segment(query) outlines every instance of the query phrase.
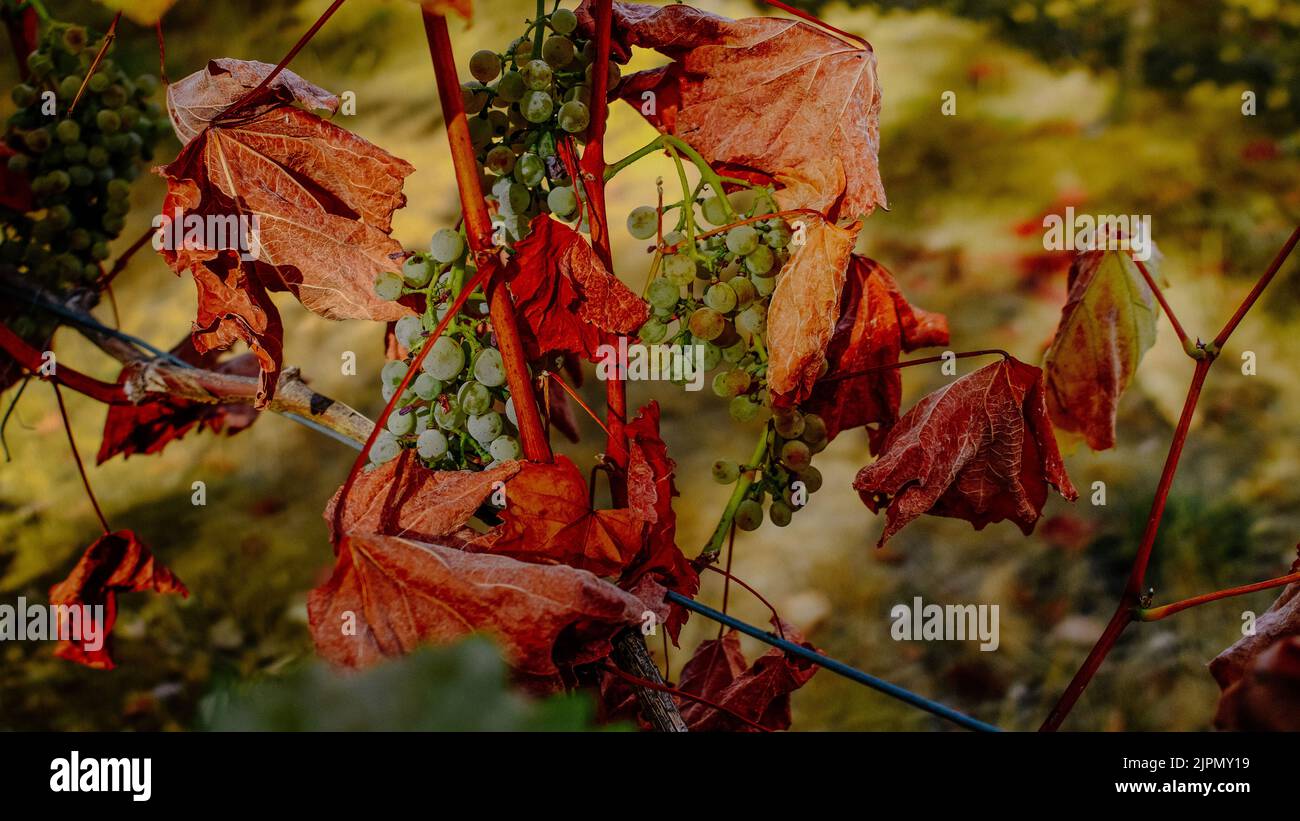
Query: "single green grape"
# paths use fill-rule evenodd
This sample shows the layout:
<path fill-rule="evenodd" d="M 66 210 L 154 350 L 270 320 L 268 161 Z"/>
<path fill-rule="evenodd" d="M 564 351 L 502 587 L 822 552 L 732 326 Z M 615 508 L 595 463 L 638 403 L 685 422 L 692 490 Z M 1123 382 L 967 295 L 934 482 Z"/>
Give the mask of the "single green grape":
<path fill-rule="evenodd" d="M 732 398 L 747 392 L 750 386 L 751 379 L 747 371 L 737 369 L 718 373 L 714 378 L 712 386 L 715 394 L 723 398 Z"/>
<path fill-rule="evenodd" d="M 783 502 L 774 500 L 769 506 L 768 513 L 770 519 L 775 526 L 780 527 L 785 527 L 789 525 L 792 519 L 793 511 L 791 507 Z"/>
<path fill-rule="evenodd" d="M 758 297 L 754 284 L 746 277 L 742 276 L 737 276 L 727 281 L 736 297 L 736 309 L 743 310 L 751 306 Z"/>
<path fill-rule="evenodd" d="M 444 386 L 442 382 L 429 374 L 422 372 L 415 379 L 412 384 L 412 391 L 421 399 L 427 401 L 432 400 L 442 392 Z"/>
<path fill-rule="evenodd" d="M 466 114 L 471 115 L 477 114 L 484 109 L 488 101 L 488 94 L 485 86 L 481 82 L 469 81 L 461 84 L 462 103 Z"/>
<path fill-rule="evenodd" d="M 802 434 L 805 424 L 803 416 L 800 412 L 792 408 L 781 408 L 774 415 L 774 427 L 778 435 L 786 439 L 795 439 Z"/>
<path fill-rule="evenodd" d="M 427 258 L 419 254 L 415 254 L 405 260 L 402 267 L 402 277 L 407 286 L 414 288 L 423 288 L 428 284 L 433 274 L 433 267 Z"/>
<path fill-rule="evenodd" d="M 491 173 L 503 176 L 510 173 L 513 169 L 517 158 L 514 153 L 508 146 L 499 145 L 492 148 L 487 154 L 484 161 L 484 165 Z"/>
<path fill-rule="evenodd" d="M 735 523 L 738 528 L 745 531 L 752 531 L 761 526 L 763 519 L 763 509 L 761 503 L 753 499 L 744 499 L 737 507 L 734 518 Z"/>
<path fill-rule="evenodd" d="M 770 276 L 776 273 L 774 253 L 765 245 L 759 245 L 744 257 L 744 267 L 748 273 L 761 277 Z"/>
<path fill-rule="evenodd" d="M 466 423 L 466 429 L 471 437 L 482 444 L 490 443 L 502 434 L 504 428 L 503 417 L 498 413 L 490 410 L 483 413 L 469 416 Z"/>
<path fill-rule="evenodd" d="M 729 413 L 733 419 L 739 422 L 747 422 L 752 420 L 757 416 L 760 405 L 748 396 L 742 395 L 733 398 L 729 404 Z"/>
<path fill-rule="evenodd" d="M 571 100 L 562 104 L 557 115 L 557 121 L 561 128 L 567 132 L 576 134 L 585 130 L 590 122 L 590 113 L 586 104 L 578 100 Z"/>
<path fill-rule="evenodd" d="M 734 461 L 722 459 L 713 462 L 712 473 L 714 480 L 720 484 L 734 484 L 739 478 L 740 473 L 739 467 Z"/>
<path fill-rule="evenodd" d="M 765 243 L 770 247 L 779 249 L 784 248 L 788 245 L 791 239 L 791 231 L 789 226 L 784 220 L 778 219 L 768 221 L 768 230 L 764 238 Z"/>
<path fill-rule="evenodd" d="M 521 76 L 527 88 L 536 91 L 543 91 L 548 89 L 554 75 L 551 67 L 545 60 L 537 59 L 528 61 L 520 70 Z"/>
<path fill-rule="evenodd" d="M 823 485 L 823 478 L 821 472 L 815 467 L 810 465 L 800 472 L 799 480 L 803 482 L 808 493 L 814 493 L 821 489 Z"/>
<path fill-rule="evenodd" d="M 744 255 L 748 254 L 755 250 L 759 244 L 758 232 L 752 225 L 744 224 L 736 227 L 727 232 L 725 240 L 726 246 L 733 254 Z"/>
<path fill-rule="evenodd" d="M 648 344 L 656 344 L 663 341 L 667 335 L 667 327 L 664 323 L 653 317 L 645 321 L 638 331 L 637 334 L 641 341 Z"/>
<path fill-rule="evenodd" d="M 447 382 L 452 380 L 461 373 L 465 364 L 465 353 L 461 346 L 454 340 L 446 336 L 440 336 L 434 343 L 423 361 L 422 370 L 440 381 Z"/>
<path fill-rule="evenodd" d="M 534 90 L 526 93 L 520 105 L 525 118 L 532 123 L 542 123 L 549 120 L 554 110 L 554 99 L 547 91 Z"/>
<path fill-rule="evenodd" d="M 55 134 L 58 140 L 65 145 L 77 143 L 81 135 L 81 126 L 74 120 L 70 119 L 66 119 L 59 122 L 55 128 Z"/>
<path fill-rule="evenodd" d="M 383 272 L 374 281 L 374 292 L 383 300 L 397 300 L 402 296 L 403 282 L 401 275 L 393 272 Z"/>
<path fill-rule="evenodd" d="M 554 69 L 560 69 L 569 65 L 574 59 L 576 52 L 573 42 L 568 38 L 561 35 L 547 38 L 543 43 L 541 54 L 543 60 Z"/>
<path fill-rule="evenodd" d="M 462 385 L 457 394 L 457 401 L 461 409 L 466 413 L 472 415 L 485 413 L 490 409 L 492 402 L 491 392 L 488 387 L 477 381 L 467 381 Z"/>
<path fill-rule="evenodd" d="M 712 370 L 720 364 L 722 357 L 722 349 L 718 346 L 709 342 L 696 342 L 703 347 L 703 353 L 701 357 L 703 370 L 707 372 Z"/>
<path fill-rule="evenodd" d="M 396 436 L 403 436 L 409 434 L 413 431 L 415 423 L 415 414 L 407 412 L 395 411 L 388 418 L 386 426 L 389 432 Z"/>
<path fill-rule="evenodd" d="M 454 400 L 449 397 L 445 407 L 441 399 L 433 402 L 433 415 L 435 423 L 443 430 L 450 431 L 460 430 L 465 424 L 466 417 L 464 411 L 458 406 Z"/>
<path fill-rule="evenodd" d="M 472 76 L 481 83 L 487 83 L 496 78 L 502 67 L 500 58 L 496 53 L 486 49 L 475 52 L 469 59 L 469 68 Z"/>
<path fill-rule="evenodd" d="M 401 346 L 409 351 L 413 349 L 420 341 L 424 329 L 420 318 L 416 316 L 404 316 L 396 321 L 393 329 L 394 337 Z"/>
<path fill-rule="evenodd" d="M 809 413 L 804 415 L 804 429 L 800 436 L 802 440 L 810 445 L 825 441 L 828 437 L 828 430 L 825 421 L 818 415 Z"/>
<path fill-rule="evenodd" d="M 484 348 L 475 358 L 472 369 L 474 377 L 478 382 L 488 387 L 498 387 L 506 383 L 506 376 L 504 364 L 500 351 L 494 348 Z"/>
<path fill-rule="evenodd" d="M 514 178 L 520 183 L 530 188 L 538 186 L 546 175 L 545 162 L 535 153 L 524 153 L 517 159 L 514 171 Z"/>
<path fill-rule="evenodd" d="M 737 295 L 730 285 L 724 282 L 719 282 L 709 287 L 704 296 L 704 301 L 707 306 L 720 313 L 725 314 L 732 312 L 737 306 Z"/>
<path fill-rule="evenodd" d="M 520 458 L 522 452 L 519 442 L 515 437 L 508 435 L 500 435 L 491 441 L 488 447 L 490 455 L 497 461 L 506 461 Z"/>
<path fill-rule="evenodd" d="M 761 303 L 754 303 L 739 313 L 736 318 L 735 325 L 737 332 L 745 339 L 763 335 L 766 329 L 766 310 Z"/>
<path fill-rule="evenodd" d="M 704 200 L 701 210 L 703 216 L 706 221 L 713 225 L 718 226 L 724 225 L 728 223 L 728 204 L 719 196 L 713 196 Z"/>
<path fill-rule="evenodd" d="M 811 463 L 812 454 L 807 443 L 797 440 L 792 440 L 784 443 L 780 451 L 780 460 L 783 465 L 796 472 L 800 472 L 808 468 Z"/>
<path fill-rule="evenodd" d="M 627 228 L 630 234 L 636 239 L 645 240 L 655 236 L 659 227 L 659 215 L 656 208 L 649 206 L 639 206 L 630 212 L 627 218 Z"/>
<path fill-rule="evenodd" d="M 440 263 L 450 263 L 460 258 L 464 251 L 464 241 L 457 231 L 447 228 L 442 228 L 433 234 L 430 245 L 431 256 Z"/>
<path fill-rule="evenodd" d="M 560 8 L 550 17 L 550 23 L 553 29 L 558 33 L 567 35 L 576 30 L 578 23 L 577 15 L 569 9 Z"/>
<path fill-rule="evenodd" d="M 650 284 L 648 290 L 648 299 L 652 306 L 659 308 L 673 308 L 681 297 L 681 289 L 679 285 L 664 277 L 656 277 Z"/>
<path fill-rule="evenodd" d="M 688 321 L 688 326 L 691 333 L 700 339 L 710 341 L 717 339 L 725 329 L 725 319 L 719 312 L 707 307 L 697 309 L 692 313 Z"/>
<path fill-rule="evenodd" d="M 420 457 L 431 461 L 440 459 L 448 453 L 448 441 L 445 435 L 441 430 L 430 428 L 420 433 L 415 446 Z"/>
<path fill-rule="evenodd" d="M 402 360 L 391 360 L 386 362 L 381 371 L 381 380 L 382 384 L 395 387 L 402 381 L 409 369 L 408 364 Z"/>
<path fill-rule="evenodd" d="M 474 147 L 481 150 L 491 143 L 494 137 L 494 127 L 491 121 L 485 117 L 471 116 L 468 120 L 468 127 L 471 140 Z"/>
<path fill-rule="evenodd" d="M 695 260 L 686 254 L 677 253 L 663 256 L 662 269 L 665 276 L 678 285 L 686 285 L 695 279 L 697 268 Z"/>
<path fill-rule="evenodd" d="M 96 115 L 96 124 L 100 130 L 106 134 L 111 134 L 116 132 L 120 129 L 122 124 L 120 116 L 114 110 L 108 109 L 101 109 Z"/>
<path fill-rule="evenodd" d="M 551 212 L 563 218 L 567 218 L 577 211 L 577 200 L 572 187 L 560 186 L 550 190 L 547 195 L 547 206 Z"/>
<path fill-rule="evenodd" d="M 396 437 L 389 430 L 380 430 L 372 444 L 369 452 L 371 463 L 378 465 L 390 461 L 400 453 L 400 445 Z"/>
<path fill-rule="evenodd" d="M 496 85 L 496 93 L 501 99 L 509 103 L 519 102 L 528 88 L 521 74 L 513 69 L 504 73 Z"/>

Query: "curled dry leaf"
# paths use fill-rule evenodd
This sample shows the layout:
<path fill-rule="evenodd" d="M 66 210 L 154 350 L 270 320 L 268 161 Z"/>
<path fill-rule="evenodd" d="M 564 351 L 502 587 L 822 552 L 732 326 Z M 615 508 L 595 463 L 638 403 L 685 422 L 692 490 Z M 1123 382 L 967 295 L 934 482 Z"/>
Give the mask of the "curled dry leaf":
<path fill-rule="evenodd" d="M 1244 636 L 1210 662 L 1209 669 L 1222 690 L 1227 690 L 1240 681 L 1256 660 L 1267 648 L 1289 638 L 1300 636 L 1300 584 L 1293 583 L 1284 588 L 1276 601 L 1256 619 L 1254 634 Z"/>
<path fill-rule="evenodd" d="M 805 242 L 797 248 L 780 272 L 767 317 L 767 338 L 769 354 L 768 375 L 769 388 L 780 403 L 797 404 L 807 397 L 826 364 L 827 350 L 835 331 L 841 298 L 853 249 L 860 227 L 858 223 L 843 228 L 819 219 L 805 220 Z"/>
<path fill-rule="evenodd" d="M 630 509 L 594 510 L 589 504 L 587 483 L 575 465 L 566 457 L 559 455 L 554 463 L 525 463 L 514 478 L 506 484 L 506 506 L 501 514 L 502 524 L 470 543 L 467 550 L 510 556 L 529 562 L 565 564 L 601 575 L 618 574 L 641 549 L 643 521 Z"/>
<path fill-rule="evenodd" d="M 270 400 L 280 363 L 281 329 L 278 313 L 266 292 L 289 291 L 308 309 L 330 319 L 394 320 L 410 311 L 398 303 L 383 301 L 374 293 L 373 282 L 382 271 L 399 271 L 401 246 L 389 236 L 392 212 L 406 203 L 401 186 L 414 167 L 359 137 L 291 103 L 314 109 L 336 110 L 338 99 L 286 69 L 235 116 L 219 116 L 258 85 L 274 67 L 266 63 L 219 59 L 167 88 L 168 111 L 183 148 L 172 164 L 155 169 L 168 183 L 163 209 L 163 256 L 177 273 L 189 270 L 200 294 L 193 341 L 200 352 L 223 348 L 240 339 L 250 345 L 262 364 L 259 406 Z"/>
<path fill-rule="evenodd" d="M 826 423 L 828 436 L 833 439 L 841 431 L 874 424 L 869 433 L 874 453 L 898 418 L 901 399 L 901 372 L 895 368 L 867 370 L 874 367 L 898 363 L 901 353 L 950 342 L 946 316 L 916 308 L 908 303 L 888 270 L 873 260 L 855 255 L 851 259 L 839 306 L 839 317 L 826 352 L 826 361 L 832 365 L 824 378 L 815 383 L 810 397 L 800 406 L 805 412 L 818 414 Z"/>
<path fill-rule="evenodd" d="M 1010 357 L 979 369 L 924 397 L 900 419 L 883 442 L 881 458 L 860 470 L 853 485 L 872 512 L 886 508 L 887 520 L 878 547 L 918 516 L 928 514 L 964 519 L 980 530 L 989 523 L 1011 519 L 1027 534 L 1031 533 L 1046 501 L 1049 485 L 1071 502 L 1078 496 L 1066 473 L 1044 402 L 1041 370 Z"/>
<path fill-rule="evenodd" d="M 101 647 L 93 648 L 85 641 L 61 641 L 56 651 L 56 656 L 97 669 L 114 669 L 109 639 L 116 617 L 118 593 L 148 591 L 167 594 L 178 593 L 187 598 L 189 592 L 176 576 L 158 562 L 132 531 L 124 530 L 103 535 L 88 547 L 68 577 L 50 588 L 49 597 L 52 606 L 103 606 L 103 622 L 100 626 Z"/>
<path fill-rule="evenodd" d="M 247 428 L 257 419 L 258 411 L 246 404 L 219 404 L 196 402 L 167 395 L 151 394 L 139 404 L 109 405 L 96 464 L 101 464 L 119 454 L 127 458 L 133 454 L 151 454 L 159 452 L 170 442 L 181 438 L 195 428 L 233 435 Z M 222 373 L 253 377 L 258 375 L 260 368 L 255 356 L 247 353 L 222 362 L 217 351 L 199 355 L 190 338 L 186 337 L 171 350 L 172 355 L 197 367 Z M 124 384 L 133 371 L 129 365 L 122 370 L 117 383 Z"/>
<path fill-rule="evenodd" d="M 508 288 L 515 301 L 530 359 L 554 352 L 572 353 L 594 360 L 605 333 L 628 334 L 639 328 L 649 315 L 647 303 L 608 271 L 586 240 L 579 233 L 546 215 L 539 215 L 532 220 L 529 235 L 515 246 L 516 251 L 507 268 Z"/>
<path fill-rule="evenodd" d="M 1106 450 L 1115 445 L 1115 424 L 1119 399 L 1131 382 L 1143 355 L 1154 344 L 1159 306 L 1154 294 L 1127 251 L 1084 251 L 1076 255 L 1069 271 L 1069 294 L 1058 329 L 1045 358 L 1048 411 L 1058 428 L 1082 434 L 1092 450 Z"/>
<path fill-rule="evenodd" d="M 638 621 L 645 606 L 632 595 L 585 571 L 566 566 L 528 563 L 504 556 L 465 552 L 456 548 L 388 536 L 352 534 L 340 541 L 338 561 L 331 578 L 308 596 L 309 621 L 318 652 L 330 661 L 351 667 L 366 666 L 408 652 L 420 644 L 449 642 L 480 631 L 497 639 L 509 663 L 530 676 L 555 675 L 559 665 L 585 664 L 608 655 L 613 634 Z"/>
<path fill-rule="evenodd" d="M 679 687 L 681 691 L 702 697 L 771 730 L 788 730 L 791 724 L 790 694 L 808 682 L 817 670 L 815 665 L 774 648 L 758 658 L 752 665 L 748 665 L 741 651 L 738 632 L 731 630 L 720 639 L 704 641 L 683 668 Z M 682 715 L 691 731 L 756 731 L 753 727 L 718 709 L 701 703 L 683 700 Z M 789 640 L 814 650 L 791 625 L 781 622 L 781 633 Z"/>
<path fill-rule="evenodd" d="M 655 6 L 632 3 L 614 3 L 613 55 L 626 64 L 633 46 L 655 49 L 675 61 L 667 67 L 631 75 L 618 89 L 622 97 L 647 114 L 652 123 L 685 140 L 719 171 L 773 182 L 781 209 L 812 208 L 835 219 L 862 217 L 887 204 L 878 166 L 880 93 L 874 52 L 864 43 L 854 43 L 801 21 L 770 17 L 732 20 L 684 5 Z M 594 30 L 590 0 L 577 10 L 585 31 Z M 655 92 L 654 113 L 644 107 L 646 90 Z"/>
<path fill-rule="evenodd" d="M 1218 729 L 1253 732 L 1265 731 L 1282 732 L 1300 732 L 1300 636 L 1293 635 L 1275 642 L 1253 659 L 1241 678 L 1226 689 L 1221 695 L 1214 722 Z"/>

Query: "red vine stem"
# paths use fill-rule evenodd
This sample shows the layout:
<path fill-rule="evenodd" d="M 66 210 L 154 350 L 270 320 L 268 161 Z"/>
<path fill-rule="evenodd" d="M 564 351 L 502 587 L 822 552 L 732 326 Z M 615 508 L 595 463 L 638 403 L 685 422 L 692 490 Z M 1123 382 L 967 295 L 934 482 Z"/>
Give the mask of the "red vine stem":
<path fill-rule="evenodd" d="M 710 564 L 702 565 L 704 569 L 723 575 L 729 581 L 733 581 L 758 599 L 771 613 L 775 620 L 776 632 L 780 638 L 785 639 L 781 619 L 777 610 L 761 593 L 744 581 L 730 572 L 730 556 L 729 554 L 727 570 L 722 569 Z M 724 588 L 724 614 L 725 612 L 725 586 Z M 733 526 L 733 538 L 734 536 L 734 524 Z"/>
<path fill-rule="evenodd" d="M 699 703 L 726 714 L 762 732 L 772 732 L 772 730 L 740 714 L 704 697 L 685 692 L 677 688 L 644 679 L 625 672 L 610 664 L 605 664 L 602 668 L 607 672 L 631 684 L 662 692 Z"/>
<path fill-rule="evenodd" d="M 554 372 L 548 370 L 543 372 L 542 375 L 552 381 L 556 382 L 588 415 L 608 435 L 609 431 L 605 424 L 595 412 L 582 398 L 564 379 Z"/>
<path fill-rule="evenodd" d="M 36 377 L 65 386 L 79 393 L 106 404 L 123 404 L 127 401 L 119 385 L 102 381 L 86 375 L 68 366 L 56 363 L 51 375 L 42 374 L 41 370 L 45 363 L 43 353 L 31 347 L 5 325 L 0 323 L 0 348 Z"/>
<path fill-rule="evenodd" d="M 518 328 L 514 306 L 507 289 L 499 276 L 500 260 L 492 242 L 493 229 L 481 186 L 478 165 L 469 132 L 449 33 L 445 17 L 424 9 L 423 17 L 458 186 L 467 237 L 480 274 L 489 274 L 485 287 L 489 300 L 489 315 L 506 371 L 508 385 L 512 394 L 524 455 L 531 461 L 550 462 L 552 454 L 536 399 Z"/>
<path fill-rule="evenodd" d="M 155 24 L 156 36 L 159 54 L 159 61 L 160 79 L 165 86 L 170 84 L 166 71 L 165 58 L 165 45 L 160 16 Z"/>
<path fill-rule="evenodd" d="M 857 377 L 879 371 L 901 369 L 914 366 L 958 359 L 992 355 L 999 355 L 1008 360 L 1013 358 L 1007 351 L 1000 349 L 983 349 L 971 351 L 954 353 L 950 355 L 940 355 L 883 364 L 869 367 L 849 372 L 828 374 L 817 381 L 820 383 L 840 381 Z"/>
<path fill-rule="evenodd" d="M 81 84 L 67 112 L 70 116 L 84 93 L 91 78 L 95 73 L 116 36 L 116 29 L 122 15 L 120 10 L 114 17 L 105 35 L 104 39 Z"/>
<path fill-rule="evenodd" d="M 1226 340 L 1257 301 L 1264 289 L 1275 276 L 1300 239 L 1300 227 L 1297 227 L 1215 340 L 1205 347 L 1205 357 L 1197 360 L 1188 392 L 1157 487 L 1145 529 L 1126 585 L 1116 610 L 1107 626 L 1041 726 L 1040 731 L 1055 731 L 1059 728 L 1125 629 L 1140 613 L 1142 591 L 1154 544 L 1193 416 L 1209 370 Z M 1203 601 L 1187 600 L 1194 603 L 1178 609 L 1185 609 Z"/>
<path fill-rule="evenodd" d="M 1184 349 L 1190 355 L 1198 359 L 1204 355 L 1199 353 L 1199 349 L 1192 343 L 1171 307 L 1168 303 L 1163 292 L 1142 261 L 1132 257 L 1133 261 L 1137 267 L 1163 309 Z"/>
<path fill-rule="evenodd" d="M 1208 603 L 1286 585 L 1295 582 L 1300 582 L 1300 572 L 1294 572 L 1284 576 L 1227 589 L 1216 591 L 1159 607 L 1138 610 L 1137 619 L 1144 622 L 1157 621 L 1187 609 Z"/>
<path fill-rule="evenodd" d="M 788 5 L 778 0 L 763 0 L 769 5 L 793 15 L 801 19 L 860 45 L 864 49 L 871 51 L 871 46 L 864 38 L 837 28 L 823 21 L 814 15 Z"/>
<path fill-rule="evenodd" d="M 55 381 L 51 383 L 54 390 L 63 424 L 71 450 L 87 495 L 106 535 L 112 532 L 104 514 L 91 487 L 72 432 L 70 422 L 59 386 L 59 382 Z"/>

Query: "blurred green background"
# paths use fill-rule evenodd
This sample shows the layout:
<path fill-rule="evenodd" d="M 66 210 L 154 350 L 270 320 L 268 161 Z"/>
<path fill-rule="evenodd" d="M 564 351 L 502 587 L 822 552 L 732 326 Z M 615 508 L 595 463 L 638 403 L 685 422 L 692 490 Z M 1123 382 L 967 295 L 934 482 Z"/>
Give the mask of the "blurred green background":
<path fill-rule="evenodd" d="M 913 303 L 949 314 L 954 350 L 999 346 L 1038 362 L 1060 316 L 1068 258 L 1041 250 L 1041 217 L 1068 204 L 1086 213 L 1152 213 L 1171 303 L 1190 332 L 1212 336 L 1300 218 L 1297 61 L 1300 6 L 1275 0 L 950 2 L 800 3 L 874 44 L 884 96 L 880 163 L 892 210 L 871 217 L 858 249 L 888 265 Z M 54 659 L 47 644 L 0 644 L 0 729 L 376 726 L 418 714 L 421 726 L 578 727 L 592 723 L 582 698 L 527 705 L 494 685 L 504 674 L 479 644 L 428 654 L 347 688 L 313 664 L 304 597 L 333 563 L 321 510 L 344 476 L 355 452 L 285 420 L 269 416 L 235 438 L 194 435 L 156 456 L 114 460 L 89 474 L 113 527 L 134 529 L 193 591 L 189 600 L 132 594 L 123 598 L 116 631 L 118 670 L 97 673 Z M 1127 572 L 1192 368 L 1164 323 L 1121 409 L 1119 447 L 1102 455 L 1066 445 L 1068 470 L 1080 490 L 1105 481 L 1107 505 L 1051 501 L 1034 537 L 1005 522 L 976 534 L 965 522 L 923 517 L 878 552 L 879 521 L 861 505 L 849 483 L 869 457 L 862 432 L 846 433 L 815 460 L 827 484 L 788 529 L 766 528 L 737 538 L 733 568 L 829 654 L 1010 729 L 1035 729 L 1103 627 Z M 1291 263 L 1239 331 L 1209 380 L 1149 574 L 1159 603 L 1283 573 L 1300 537 L 1300 339 L 1295 318 L 1300 266 Z M 358 113 L 338 122 L 416 165 L 394 233 L 410 249 L 453 220 L 458 208 L 424 40 L 413 3 L 350 0 L 294 62 L 293 70 L 334 92 L 355 91 Z M 1204 664 L 1239 636 L 1242 610 L 1264 610 L 1274 596 L 1267 592 L 1188 611 L 1129 631 L 1066 724 L 1088 730 L 1178 730 L 1210 727 L 1217 691 Z M 0 599 L 42 599 L 98 531 L 67 450 L 50 388 L 32 384 L 7 427 L 12 460 L 0 467 Z M 661 401 L 666 439 L 678 464 L 680 545 L 693 556 L 708 537 L 729 491 L 713 483 L 707 466 L 718 457 L 743 459 L 757 430 L 737 430 L 720 399 L 662 384 L 633 383 L 631 402 Z M 181 0 L 165 19 L 168 73 L 175 80 L 222 56 L 275 62 L 328 3 Z M 375 415 L 383 329 L 374 323 L 330 323 L 283 299 L 286 363 L 299 366 L 317 389 Z M 823 671 L 793 698 L 795 730 L 947 729 L 928 716 Z M 142 252 L 115 283 L 122 327 L 166 347 L 189 331 L 195 291 L 154 256 Z M 928 603 L 987 603 L 1001 606 L 1001 648 L 982 654 L 973 643 L 899 643 L 890 638 L 889 608 L 919 595 Z M 461 65 L 479 47 L 505 48 L 533 9 L 529 0 L 481 0 L 473 26 L 452 22 Z M 655 178 L 672 174 L 672 164 L 653 157 L 617 177 L 609 192 L 612 215 L 655 201 Z M 123 21 L 114 58 L 133 72 L 157 69 L 155 34 Z M 391 692 L 393 711 L 331 720 L 284 708 L 285 699 L 342 711 L 340 688 L 364 703 Z M 63 361 L 107 380 L 117 376 L 114 364 L 66 329 L 56 344 Z M 608 157 L 622 157 L 654 136 L 634 111 L 614 108 Z M 82 452 L 94 458 L 105 409 L 76 395 L 67 397 Z M 161 201 L 161 182 L 144 175 L 118 252 L 145 229 Z M 642 245 L 616 230 L 616 268 L 624 280 L 640 288 L 649 262 Z M 97 4 L 46 0 L 54 16 L 105 28 L 111 15 Z M 693 618 L 669 662 L 673 674 L 715 626 Z M 936 368 L 906 371 L 904 407 L 944 382 Z M 472 693 L 464 709 L 482 720 L 454 723 L 427 693 Z M 767 622 L 764 606 L 733 588 L 729 609 L 755 624 Z M 767 13 L 749 2 L 709 0 L 702 7 L 733 17 Z M 707 574 L 702 599 L 718 605 L 721 577 Z M 358 377 L 339 373 L 345 351 L 358 354 Z M 588 461 L 600 446 L 590 435 L 571 455 Z M 207 507 L 190 505 L 195 480 L 207 482 Z M 1238 372 L 1243 351 L 1257 354 L 1258 375 Z M 940 114 L 945 91 L 956 92 L 957 116 Z M 0 81 L 14 82 L 13 59 L 0 57 Z M 1255 92 L 1258 114 L 1241 114 L 1246 91 Z M 599 403 L 600 385 L 590 378 L 584 392 Z M 159 163 L 175 155 L 174 140 L 159 149 Z"/>

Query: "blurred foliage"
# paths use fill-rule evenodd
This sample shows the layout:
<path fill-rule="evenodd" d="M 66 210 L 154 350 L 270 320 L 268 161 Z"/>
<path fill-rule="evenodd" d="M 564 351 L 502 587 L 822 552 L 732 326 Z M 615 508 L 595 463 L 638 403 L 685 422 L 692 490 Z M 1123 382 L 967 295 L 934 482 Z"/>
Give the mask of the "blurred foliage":
<path fill-rule="evenodd" d="M 317 661 L 272 680 L 249 683 L 230 682 L 206 697 L 200 706 L 200 728 L 218 731 L 575 731 L 593 728 L 594 704 L 589 694 L 559 695 L 540 700 L 528 699 L 507 686 L 507 670 L 494 646 L 485 640 L 471 639 L 448 647 L 421 649 L 398 661 L 357 673 L 343 672 Z"/>

